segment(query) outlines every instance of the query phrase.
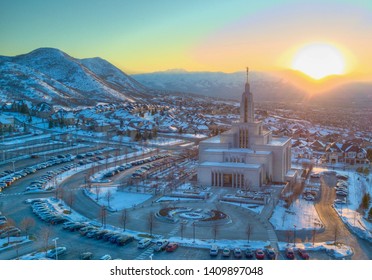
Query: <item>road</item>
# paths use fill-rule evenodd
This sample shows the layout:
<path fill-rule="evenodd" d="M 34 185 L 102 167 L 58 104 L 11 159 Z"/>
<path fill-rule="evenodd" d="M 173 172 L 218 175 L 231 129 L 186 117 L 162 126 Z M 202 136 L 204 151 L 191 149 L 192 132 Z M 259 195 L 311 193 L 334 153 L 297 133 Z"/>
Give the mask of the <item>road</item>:
<path fill-rule="evenodd" d="M 326 229 L 324 232 L 318 233 L 316 239 L 326 241 L 332 241 L 336 239 L 337 242 L 341 242 L 350 246 L 353 248 L 354 252 L 352 259 L 372 259 L 372 246 L 366 241 L 361 239 L 353 234 L 342 221 L 335 211 L 332 207 L 333 202 L 336 197 L 334 187 L 337 181 L 336 176 L 332 174 L 326 174 L 321 177 L 321 200 L 317 203 L 315 205 L 318 214 Z"/>

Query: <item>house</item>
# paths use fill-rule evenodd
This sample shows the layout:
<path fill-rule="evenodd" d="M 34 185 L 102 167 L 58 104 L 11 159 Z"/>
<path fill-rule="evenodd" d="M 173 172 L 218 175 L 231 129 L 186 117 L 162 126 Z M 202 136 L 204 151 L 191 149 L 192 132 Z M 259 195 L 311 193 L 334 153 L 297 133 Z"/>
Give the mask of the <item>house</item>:
<path fill-rule="evenodd" d="M 326 161 L 330 163 L 335 163 L 342 162 L 344 161 L 343 152 L 341 149 L 342 145 L 342 144 L 336 142 L 332 142 L 332 143 L 326 146 L 325 153 Z"/>
<path fill-rule="evenodd" d="M 33 115 L 42 118 L 46 118 L 44 119 L 50 118 L 50 117 L 54 112 L 53 106 L 45 102 L 41 102 L 31 108 L 31 115 Z"/>
<path fill-rule="evenodd" d="M 1 132 L 9 130 L 9 128 L 14 127 L 14 118 L 13 116 L 9 116 L 2 114 L 0 114 L 0 130 Z"/>
<path fill-rule="evenodd" d="M 71 125 L 75 124 L 76 120 L 74 114 L 71 112 L 67 111 L 63 109 L 60 110 L 56 112 L 51 115 L 51 119 L 58 122 L 63 122 L 65 126 L 66 125 Z"/>
<path fill-rule="evenodd" d="M 359 146 L 355 144 L 348 143 L 345 143 L 342 148 L 344 148 L 344 159 L 345 163 L 348 163 L 353 165 L 356 164 L 368 164 L 369 162 L 367 158 L 367 151 Z"/>

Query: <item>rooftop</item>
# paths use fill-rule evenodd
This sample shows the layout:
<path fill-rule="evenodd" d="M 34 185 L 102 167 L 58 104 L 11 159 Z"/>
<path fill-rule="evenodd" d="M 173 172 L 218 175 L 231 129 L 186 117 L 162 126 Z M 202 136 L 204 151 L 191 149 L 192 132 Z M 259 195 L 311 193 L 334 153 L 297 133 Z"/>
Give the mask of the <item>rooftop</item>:
<path fill-rule="evenodd" d="M 244 148 L 234 148 L 228 149 L 224 148 L 218 149 L 210 148 L 212 149 L 207 149 L 204 151 L 209 152 L 220 152 L 237 153 L 255 154 L 262 155 L 268 155 L 272 153 L 271 151 L 260 151 Z"/>
<path fill-rule="evenodd" d="M 201 167 L 222 167 L 239 168 L 243 168 L 255 170 L 259 169 L 261 166 L 261 164 L 249 164 L 245 163 L 227 162 L 204 162 L 199 165 Z"/>

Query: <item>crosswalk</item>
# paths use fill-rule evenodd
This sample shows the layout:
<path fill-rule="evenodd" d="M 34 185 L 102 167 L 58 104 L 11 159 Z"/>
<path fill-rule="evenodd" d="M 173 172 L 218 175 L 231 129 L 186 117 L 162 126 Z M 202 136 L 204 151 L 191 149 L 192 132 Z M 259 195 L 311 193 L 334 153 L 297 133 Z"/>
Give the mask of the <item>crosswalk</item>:
<path fill-rule="evenodd" d="M 152 259 L 153 251 L 153 250 L 152 246 L 150 246 L 138 256 L 134 259 L 137 260 Z"/>
<path fill-rule="evenodd" d="M 178 223 L 177 226 L 174 227 L 167 235 L 168 238 L 174 236 L 179 232 L 180 228 L 180 223 Z"/>

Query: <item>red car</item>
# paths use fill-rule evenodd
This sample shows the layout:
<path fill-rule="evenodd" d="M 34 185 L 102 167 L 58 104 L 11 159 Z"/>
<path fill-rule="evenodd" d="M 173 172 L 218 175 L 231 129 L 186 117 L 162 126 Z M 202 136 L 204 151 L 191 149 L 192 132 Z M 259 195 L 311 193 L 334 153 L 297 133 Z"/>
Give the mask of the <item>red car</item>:
<path fill-rule="evenodd" d="M 165 250 L 168 252 L 172 252 L 174 251 L 178 248 L 178 244 L 176 243 L 170 243 L 166 246 Z"/>
<path fill-rule="evenodd" d="M 294 252 L 292 248 L 287 248 L 286 251 L 286 255 L 288 259 L 292 259 L 292 261 L 295 257 Z"/>
<path fill-rule="evenodd" d="M 306 251 L 305 249 L 298 249 L 298 253 L 301 258 L 305 260 L 309 260 L 310 259 L 309 255 Z"/>
<path fill-rule="evenodd" d="M 262 249 L 257 249 L 255 252 L 256 259 L 260 259 L 261 260 L 265 258 L 265 255 Z"/>

